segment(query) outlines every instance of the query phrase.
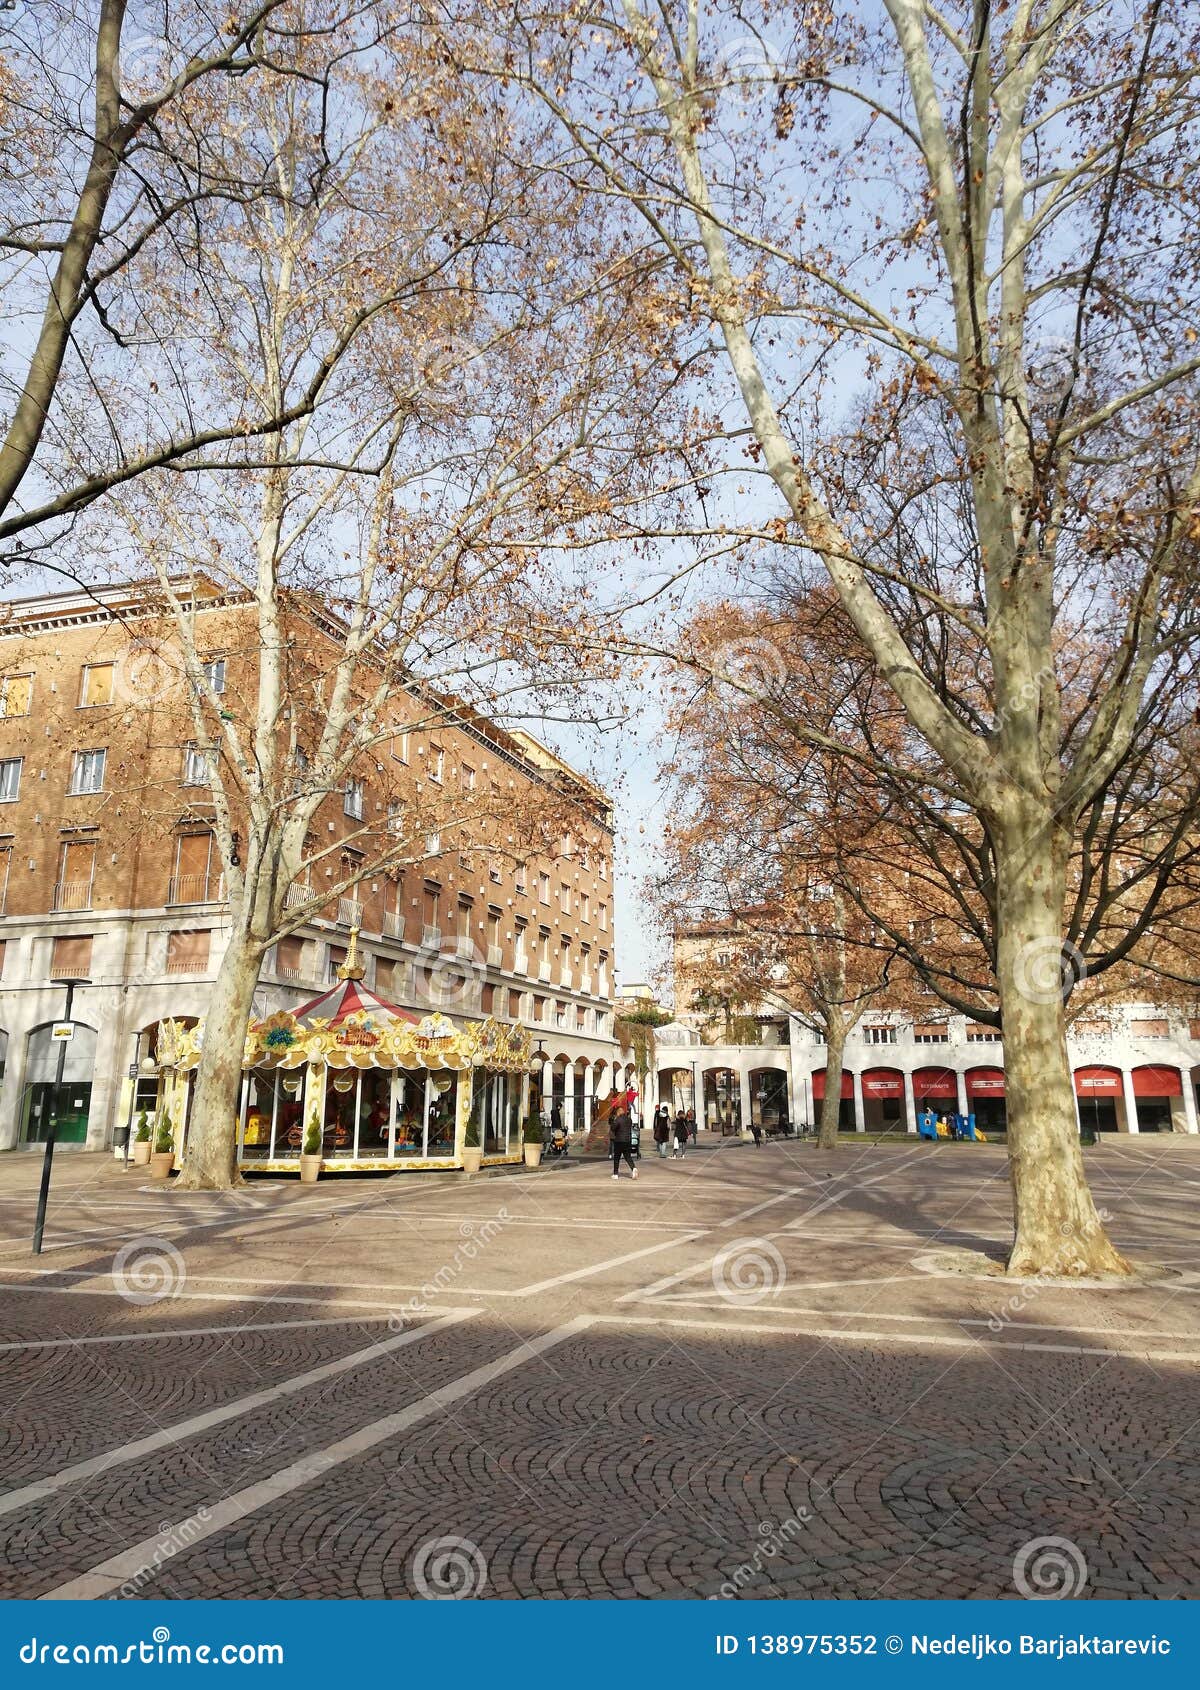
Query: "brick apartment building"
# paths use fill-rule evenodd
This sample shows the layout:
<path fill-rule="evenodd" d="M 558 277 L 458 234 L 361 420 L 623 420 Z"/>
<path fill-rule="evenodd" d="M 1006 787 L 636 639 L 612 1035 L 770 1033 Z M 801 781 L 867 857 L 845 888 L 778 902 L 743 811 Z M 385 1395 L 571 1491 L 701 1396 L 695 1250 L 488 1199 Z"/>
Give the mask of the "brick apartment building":
<path fill-rule="evenodd" d="M 194 744 L 185 680 L 159 613 L 134 591 L 107 587 L 9 602 L 0 627 L 0 1150 L 39 1142 L 54 1107 L 60 1141 L 102 1147 L 141 1106 L 153 1106 L 157 1077 L 130 1073 L 151 1056 L 159 1021 L 202 1019 L 228 931 L 226 889 L 214 834 L 207 747 Z M 254 1006 L 260 1016 L 295 1007 L 334 981 L 355 927 L 370 989 L 402 1007 L 527 1026 L 543 1062 L 534 1078 L 571 1126 L 582 1129 L 596 1100 L 628 1076 L 613 1041 L 614 924 L 611 809 L 605 794 L 526 733 L 505 731 L 463 707 L 448 705 L 434 719 L 415 693 L 395 697 L 396 730 L 321 807 L 315 824 L 322 850 L 347 840 L 346 851 L 321 858 L 343 880 L 365 828 L 384 832 L 407 804 L 431 818 L 420 859 L 380 871 L 363 852 L 364 875 L 267 953 Z M 243 606 L 212 588 L 193 607 L 209 685 L 237 715 L 256 689 L 257 644 Z M 436 795 L 478 790 L 496 793 L 497 812 L 544 820 L 542 849 L 521 860 L 518 832 L 496 833 L 494 850 L 463 849 L 438 834 Z M 330 625 L 314 607 L 297 607 L 287 631 L 293 664 L 318 651 Z M 64 1013 L 66 977 L 78 977 L 62 1092 L 53 1096 L 58 1054 L 50 1028 Z M 288 905 L 310 901 L 318 880 L 292 886 Z"/>

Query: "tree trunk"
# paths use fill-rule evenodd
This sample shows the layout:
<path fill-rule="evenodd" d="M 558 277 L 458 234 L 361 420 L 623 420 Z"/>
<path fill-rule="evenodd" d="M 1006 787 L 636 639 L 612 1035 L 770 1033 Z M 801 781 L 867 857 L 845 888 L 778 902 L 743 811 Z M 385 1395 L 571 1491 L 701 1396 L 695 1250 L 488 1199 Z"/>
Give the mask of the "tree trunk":
<path fill-rule="evenodd" d="M 822 1149 L 836 1149 L 838 1144 L 845 1036 L 844 1030 L 839 1026 L 830 1025 L 827 1030 L 827 1060 L 825 1072 L 825 1091 L 822 1103 L 817 1146 Z"/>
<path fill-rule="evenodd" d="M 1129 1266 L 1110 1242 L 1086 1181 L 1066 1039 L 1066 1022 L 1062 992 L 1062 926 L 1065 889 L 1065 853 L 1050 816 L 1010 818 L 1000 832 L 994 829 L 998 879 L 998 972 L 1002 1013 L 1010 1173 L 1013 1194 L 1015 1238 L 1007 1269 L 1012 1275 L 1060 1277 L 1129 1273 Z"/>
<path fill-rule="evenodd" d="M 203 1044 L 195 1081 L 184 1167 L 177 1183 L 181 1188 L 201 1190 L 228 1189 L 240 1183 L 237 1162 L 237 1138 L 244 1045 L 261 963 L 261 948 L 247 933 L 234 930 L 224 955 L 204 1019 Z"/>

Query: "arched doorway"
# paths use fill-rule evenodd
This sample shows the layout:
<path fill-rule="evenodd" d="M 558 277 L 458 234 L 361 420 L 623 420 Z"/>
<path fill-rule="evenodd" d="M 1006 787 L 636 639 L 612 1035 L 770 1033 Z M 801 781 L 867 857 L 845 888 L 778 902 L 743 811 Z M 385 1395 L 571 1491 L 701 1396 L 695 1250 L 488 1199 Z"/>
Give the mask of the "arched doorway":
<path fill-rule="evenodd" d="M 1133 1090 L 1136 1101 L 1138 1132 L 1143 1133 L 1185 1131 L 1182 1076 L 1177 1068 L 1158 1065 L 1144 1065 L 1132 1069 Z"/>
<path fill-rule="evenodd" d="M 997 1067 L 983 1067 L 967 1070 L 965 1078 L 969 1112 L 974 1114 L 978 1127 L 985 1131 L 1005 1131 L 1007 1124 L 1004 1070 Z"/>
<path fill-rule="evenodd" d="M 71 1039 L 62 1043 L 51 1036 L 56 1023 L 47 1023 L 32 1030 L 28 1036 L 25 1085 L 22 1100 L 20 1137 L 25 1144 L 44 1143 L 53 1117 L 57 1142 L 65 1144 L 86 1143 L 96 1052 L 97 1030 L 75 1020 Z M 63 1061 L 63 1078 L 61 1086 L 56 1082 L 60 1057 Z"/>
<path fill-rule="evenodd" d="M 864 1071 L 861 1077 L 861 1087 L 865 1125 L 868 1131 L 888 1130 L 906 1125 L 905 1120 L 904 1077 L 902 1071 L 889 1068 L 876 1068 Z"/>
<path fill-rule="evenodd" d="M 710 1130 L 718 1131 L 724 1136 L 737 1136 L 741 1130 L 741 1110 L 740 1079 L 736 1072 L 729 1068 L 705 1069 L 702 1078 L 703 1082 L 705 1122 Z"/>
<path fill-rule="evenodd" d="M 777 1068 L 751 1070 L 749 1075 L 753 1121 L 769 1134 L 785 1133 L 790 1130 L 787 1075 Z"/>
<path fill-rule="evenodd" d="M 958 1095 L 957 1075 L 953 1070 L 942 1068 L 923 1068 L 915 1071 L 912 1076 L 912 1086 L 915 1105 L 919 1115 L 928 1109 L 936 1114 L 951 1114 L 957 1109 Z"/>
<path fill-rule="evenodd" d="M 1091 1065 L 1074 1070 L 1074 1084 L 1078 1105 L 1081 1131 L 1114 1132 L 1128 1130 L 1125 1116 L 1123 1078 L 1119 1068 L 1102 1065 Z"/>
<path fill-rule="evenodd" d="M 854 1130 L 856 1126 L 854 1111 L 853 1075 L 843 1069 L 839 1107 L 839 1130 Z M 823 1068 L 812 1073 L 811 1082 L 815 1109 L 818 1117 L 825 1096 L 826 1078 L 826 1070 Z"/>

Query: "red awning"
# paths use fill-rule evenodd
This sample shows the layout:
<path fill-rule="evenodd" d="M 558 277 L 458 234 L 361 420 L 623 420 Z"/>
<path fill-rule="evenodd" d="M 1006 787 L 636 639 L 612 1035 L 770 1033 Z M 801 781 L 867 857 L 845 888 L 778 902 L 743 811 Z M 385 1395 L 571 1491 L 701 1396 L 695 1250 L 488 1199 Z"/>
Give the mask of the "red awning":
<path fill-rule="evenodd" d="M 1080 1097 L 1120 1097 L 1123 1092 L 1122 1076 L 1119 1070 L 1103 1066 L 1092 1066 L 1078 1068 L 1074 1073 L 1075 1094 Z"/>
<path fill-rule="evenodd" d="M 812 1085 L 814 1101 L 823 1101 L 825 1094 L 826 1071 L 823 1069 L 812 1074 Z M 853 1098 L 853 1075 L 843 1070 L 841 1092 L 841 1099 L 846 1100 Z"/>
<path fill-rule="evenodd" d="M 968 1070 L 965 1077 L 968 1098 L 1000 1096 L 1005 1096 L 1005 1078 L 1003 1069 L 992 1067 Z"/>
<path fill-rule="evenodd" d="M 864 1097 L 883 1098 L 901 1098 L 904 1094 L 904 1085 L 903 1074 L 899 1071 L 884 1068 L 864 1071 L 861 1078 L 861 1089 Z"/>
<path fill-rule="evenodd" d="M 326 991 L 292 1011 L 295 1018 L 306 1025 L 312 1017 L 319 1017 L 336 1028 L 350 1015 L 357 1012 L 368 1012 L 384 1020 L 400 1019 L 416 1025 L 420 1018 L 407 1010 L 379 997 L 360 981 L 346 980 L 337 982 Z"/>
<path fill-rule="evenodd" d="M 954 1071 L 928 1068 L 914 1072 L 912 1078 L 914 1099 L 918 1101 L 937 1099 L 957 1099 L 957 1079 Z"/>
<path fill-rule="evenodd" d="M 1134 1097 L 1159 1098 L 1182 1096 L 1182 1082 L 1180 1072 L 1174 1068 L 1149 1065 L 1135 1068 L 1132 1073 Z"/>

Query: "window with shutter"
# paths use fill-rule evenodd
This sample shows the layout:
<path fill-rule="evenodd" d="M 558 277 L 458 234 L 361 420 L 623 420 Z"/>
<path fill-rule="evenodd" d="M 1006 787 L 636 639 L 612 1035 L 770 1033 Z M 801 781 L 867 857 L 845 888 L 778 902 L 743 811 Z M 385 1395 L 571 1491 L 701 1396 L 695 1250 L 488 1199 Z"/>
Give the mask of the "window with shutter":
<path fill-rule="evenodd" d="M 87 978 L 91 971 L 93 940 L 93 935 L 58 936 L 53 940 L 50 975 L 54 979 Z"/>

